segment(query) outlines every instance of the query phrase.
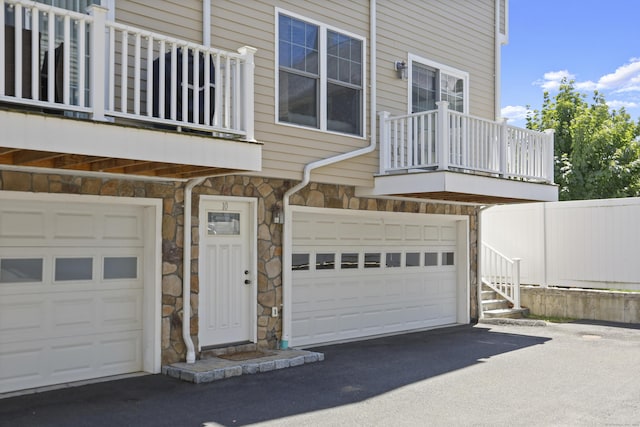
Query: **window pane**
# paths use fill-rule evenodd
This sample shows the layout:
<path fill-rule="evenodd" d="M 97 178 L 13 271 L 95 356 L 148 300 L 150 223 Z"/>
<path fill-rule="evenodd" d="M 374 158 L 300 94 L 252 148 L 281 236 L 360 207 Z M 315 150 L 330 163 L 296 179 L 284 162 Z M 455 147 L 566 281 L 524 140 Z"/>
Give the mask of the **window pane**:
<path fill-rule="evenodd" d="M 341 255 L 341 269 L 349 269 L 358 268 L 359 257 L 359 253 L 344 253 L 342 254 Z"/>
<path fill-rule="evenodd" d="M 419 65 L 414 62 L 412 65 L 412 111 L 415 113 L 425 111 L 430 111 L 436 109 L 436 71 Z"/>
<path fill-rule="evenodd" d="M 108 257 L 104 258 L 103 279 L 133 279 L 137 278 L 137 257 Z"/>
<path fill-rule="evenodd" d="M 93 260 L 92 258 L 57 258 L 55 261 L 55 272 L 54 276 L 56 281 L 90 280 L 92 280 Z"/>
<path fill-rule="evenodd" d="M 386 256 L 386 267 L 390 268 L 397 267 L 401 267 L 401 253 L 387 253 Z"/>
<path fill-rule="evenodd" d="M 380 253 L 365 253 L 365 263 L 364 267 L 367 268 L 376 268 L 380 267 L 381 255 Z"/>
<path fill-rule="evenodd" d="M 406 254 L 406 258 L 405 265 L 408 267 L 413 267 L 420 266 L 420 254 L 416 252 L 417 253 L 408 253 Z"/>
<path fill-rule="evenodd" d="M 309 270 L 309 254 L 292 254 L 292 271 Z"/>
<path fill-rule="evenodd" d="M 424 265 L 427 266 L 437 266 L 438 264 L 438 253 L 436 252 L 427 252 L 424 259 L 425 261 Z"/>
<path fill-rule="evenodd" d="M 454 252 L 443 252 L 442 255 L 442 265 L 450 266 L 454 265 Z"/>
<path fill-rule="evenodd" d="M 207 232 L 209 236 L 218 235 L 240 235 L 240 213 L 220 212 L 207 212 L 208 217 Z"/>
<path fill-rule="evenodd" d="M 335 254 L 331 253 L 325 254 L 316 254 L 316 270 L 322 270 L 331 269 L 331 270 L 335 269 Z"/>
<path fill-rule="evenodd" d="M 359 90 L 346 87 L 335 84 L 327 84 L 327 114 L 328 118 L 327 129 L 339 132 L 361 135 L 361 91 Z"/>
<path fill-rule="evenodd" d="M 328 62 L 337 60 L 338 67 L 337 74 L 329 73 L 328 77 L 331 79 L 337 79 L 342 82 L 360 86 L 362 79 L 362 41 L 331 31 L 327 31 L 327 48 Z M 359 72 L 351 72 L 355 70 Z"/>
<path fill-rule="evenodd" d="M 317 111 L 318 95 L 318 83 L 317 79 L 303 76 L 283 71 L 280 71 L 279 104 L 279 120 L 281 121 L 319 128 Z"/>
<path fill-rule="evenodd" d="M 318 74 L 318 27 L 312 24 L 283 15 L 279 16 L 279 66 L 291 68 L 301 71 Z"/>
<path fill-rule="evenodd" d="M 464 80 L 444 73 L 441 73 L 440 83 L 441 87 L 441 99 L 449 102 L 449 109 L 460 112 L 463 112 L 464 96 Z"/>
<path fill-rule="evenodd" d="M 0 283 L 13 283 L 36 282 L 42 282 L 43 272 L 43 259 L 39 258 L 34 258 L 30 259 L 4 259 L 0 260 Z"/>

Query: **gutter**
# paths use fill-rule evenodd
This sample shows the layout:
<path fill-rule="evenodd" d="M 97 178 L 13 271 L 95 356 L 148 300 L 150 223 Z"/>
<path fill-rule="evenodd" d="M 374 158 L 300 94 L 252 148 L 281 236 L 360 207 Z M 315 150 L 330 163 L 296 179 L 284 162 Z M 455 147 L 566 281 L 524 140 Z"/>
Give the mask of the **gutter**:
<path fill-rule="evenodd" d="M 377 147 L 376 126 L 376 93 L 377 89 L 376 56 L 376 0 L 370 0 L 370 44 L 369 48 L 370 54 L 370 105 L 369 109 L 370 119 L 370 144 L 366 147 L 309 163 L 304 167 L 302 181 L 287 191 L 283 197 L 283 211 L 284 215 L 282 265 L 282 287 L 283 293 L 282 297 L 283 317 L 281 345 L 281 349 L 287 349 L 291 333 L 292 282 L 291 267 L 292 245 L 292 224 L 290 200 L 291 196 L 306 186 L 311 181 L 311 172 L 316 169 L 373 152 Z"/>

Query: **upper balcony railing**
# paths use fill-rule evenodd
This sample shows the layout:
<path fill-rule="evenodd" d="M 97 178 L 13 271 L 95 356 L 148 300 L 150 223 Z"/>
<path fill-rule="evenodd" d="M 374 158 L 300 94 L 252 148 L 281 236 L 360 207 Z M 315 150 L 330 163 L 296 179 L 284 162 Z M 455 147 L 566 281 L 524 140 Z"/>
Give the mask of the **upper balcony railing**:
<path fill-rule="evenodd" d="M 0 0 L 0 101 L 38 107 L 46 111 L 62 111 L 102 121 L 117 118 L 160 125 L 164 128 L 186 128 L 209 132 L 217 136 L 231 137 L 254 141 L 254 48 L 244 47 L 235 52 L 228 52 L 106 20 L 107 9 L 97 6 L 90 7 L 88 15 L 25 0 Z"/>
<path fill-rule="evenodd" d="M 554 142 L 553 131 L 538 132 L 510 126 L 503 122 L 496 122 L 474 117 L 450 110 L 446 101 L 437 102 L 439 109 L 414 114 L 391 117 L 388 112 L 380 112 L 380 173 L 385 174 L 419 170 L 449 170 L 483 174 L 505 178 L 548 183 L 553 183 L 554 165 Z"/>

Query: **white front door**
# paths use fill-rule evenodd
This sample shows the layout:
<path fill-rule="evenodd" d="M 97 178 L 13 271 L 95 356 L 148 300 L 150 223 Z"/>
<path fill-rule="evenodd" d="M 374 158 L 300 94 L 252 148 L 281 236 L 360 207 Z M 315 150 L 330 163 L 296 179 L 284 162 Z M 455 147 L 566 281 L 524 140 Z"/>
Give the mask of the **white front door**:
<path fill-rule="evenodd" d="M 199 313 L 200 317 L 199 334 L 200 347 L 239 342 L 253 341 L 255 293 L 255 265 L 252 254 L 254 235 L 253 202 L 202 196 L 200 209 L 201 239 L 200 271 L 201 275 Z"/>

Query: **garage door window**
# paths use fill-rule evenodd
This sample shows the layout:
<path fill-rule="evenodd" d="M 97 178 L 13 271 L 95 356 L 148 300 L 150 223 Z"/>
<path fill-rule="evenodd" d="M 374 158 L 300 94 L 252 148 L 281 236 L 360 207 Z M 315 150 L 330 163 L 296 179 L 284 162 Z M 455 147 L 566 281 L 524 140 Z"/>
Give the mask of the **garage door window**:
<path fill-rule="evenodd" d="M 137 278 L 137 257 L 105 257 L 103 265 L 103 279 L 133 279 Z"/>
<path fill-rule="evenodd" d="M 436 252 L 426 252 L 425 255 L 425 267 L 433 266 L 437 266 L 438 264 L 438 253 Z"/>
<path fill-rule="evenodd" d="M 381 264 L 381 254 L 379 253 L 365 253 L 365 268 L 379 268 Z"/>
<path fill-rule="evenodd" d="M 342 254 L 341 255 L 341 269 L 357 269 L 359 265 L 359 254 L 357 253 L 344 253 Z"/>
<path fill-rule="evenodd" d="M 93 276 L 93 258 L 56 258 L 55 263 L 55 276 L 54 274 L 55 281 L 63 281 L 92 280 Z"/>
<path fill-rule="evenodd" d="M 308 270 L 310 269 L 309 260 L 309 254 L 292 254 L 292 271 L 299 271 Z"/>
<path fill-rule="evenodd" d="M 420 265 L 420 253 L 416 252 L 411 252 L 413 253 L 406 253 L 406 259 L 405 263 L 406 267 L 419 267 Z"/>
<path fill-rule="evenodd" d="M 442 265 L 447 266 L 453 266 L 454 264 L 454 252 L 443 252 L 442 255 Z"/>
<path fill-rule="evenodd" d="M 397 252 L 393 253 L 387 253 L 386 256 L 386 267 L 388 268 L 401 267 L 401 253 Z"/>
<path fill-rule="evenodd" d="M 331 253 L 322 253 L 320 254 L 316 254 L 316 270 L 331 270 L 335 269 L 335 254 Z"/>
<path fill-rule="evenodd" d="M 14 283 L 37 282 L 42 282 L 43 274 L 43 259 L 39 258 L 27 258 L 23 259 L 4 259 L 0 260 L 0 283 Z"/>

